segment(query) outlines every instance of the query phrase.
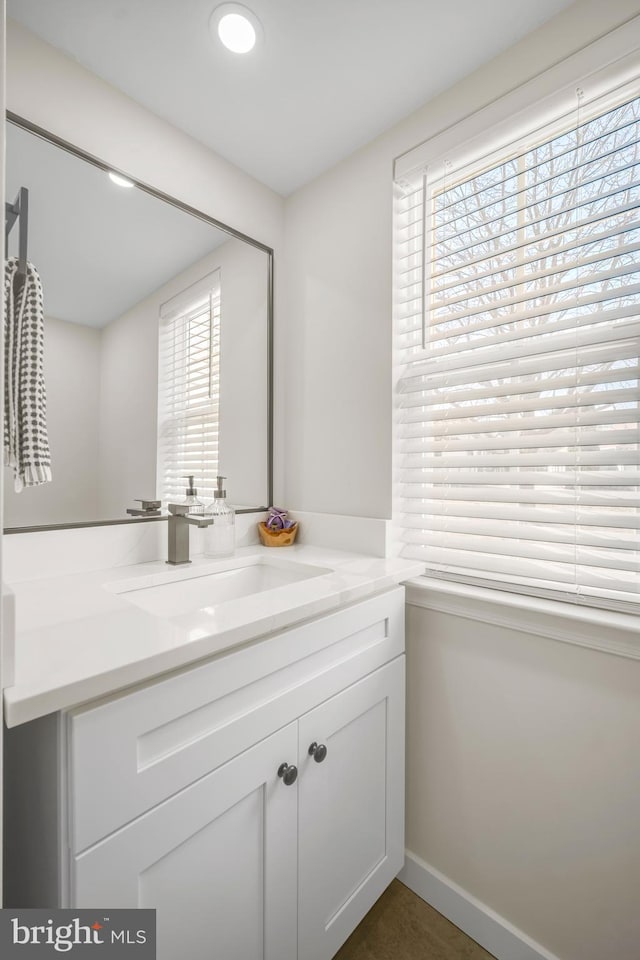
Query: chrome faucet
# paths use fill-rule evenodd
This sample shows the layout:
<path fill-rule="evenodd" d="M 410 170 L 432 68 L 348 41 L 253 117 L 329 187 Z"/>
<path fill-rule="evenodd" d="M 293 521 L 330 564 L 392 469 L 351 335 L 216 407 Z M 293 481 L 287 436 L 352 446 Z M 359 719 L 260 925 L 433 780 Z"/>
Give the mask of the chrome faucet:
<path fill-rule="evenodd" d="M 189 552 L 189 524 L 201 527 L 205 527 L 213 524 L 215 518 L 188 513 L 189 505 L 169 503 L 168 508 L 169 513 L 168 522 L 168 558 L 166 562 L 173 565 L 177 565 L 190 563 Z"/>

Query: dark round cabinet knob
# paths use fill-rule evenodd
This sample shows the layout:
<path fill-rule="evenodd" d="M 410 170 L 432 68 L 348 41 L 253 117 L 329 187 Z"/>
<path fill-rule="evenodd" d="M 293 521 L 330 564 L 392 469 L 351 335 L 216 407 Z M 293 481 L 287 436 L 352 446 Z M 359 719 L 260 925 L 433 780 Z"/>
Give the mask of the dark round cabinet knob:
<path fill-rule="evenodd" d="M 289 765 L 285 762 L 280 765 L 277 772 L 279 777 L 283 780 L 284 784 L 288 786 L 292 784 L 297 780 L 298 772 L 296 765 Z"/>
<path fill-rule="evenodd" d="M 325 744 L 318 744 L 314 741 L 310 746 L 308 750 L 308 754 L 314 758 L 315 762 L 320 763 L 324 760 L 327 755 L 327 748 Z"/>

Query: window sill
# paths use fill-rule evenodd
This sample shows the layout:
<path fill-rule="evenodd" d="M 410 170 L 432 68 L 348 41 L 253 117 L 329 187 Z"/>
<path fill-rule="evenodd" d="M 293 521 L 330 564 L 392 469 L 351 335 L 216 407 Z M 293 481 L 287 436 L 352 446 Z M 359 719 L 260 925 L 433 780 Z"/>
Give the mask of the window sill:
<path fill-rule="evenodd" d="M 630 614 L 607 611 L 560 602 L 498 591 L 425 577 L 421 577 L 406 582 L 406 599 L 408 604 L 585 647 L 633 659 L 640 659 L 640 617 Z"/>

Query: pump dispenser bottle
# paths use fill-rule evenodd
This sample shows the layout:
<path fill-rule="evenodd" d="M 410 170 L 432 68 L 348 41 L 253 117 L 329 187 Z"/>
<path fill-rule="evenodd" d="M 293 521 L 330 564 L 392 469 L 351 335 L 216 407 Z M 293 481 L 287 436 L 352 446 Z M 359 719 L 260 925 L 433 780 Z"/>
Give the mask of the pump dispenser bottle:
<path fill-rule="evenodd" d="M 205 540 L 204 555 L 208 557 L 223 557 L 232 555 L 235 549 L 235 513 L 232 507 L 226 502 L 226 491 L 222 485 L 225 477 L 217 476 L 217 489 L 214 493 L 214 501 L 207 507 L 206 516 L 213 519 L 213 523 L 205 529 Z"/>
<path fill-rule="evenodd" d="M 205 513 L 205 504 L 197 496 L 197 490 L 194 486 L 194 475 L 188 475 L 183 478 L 189 480 L 189 484 L 185 492 L 185 504 L 188 505 L 190 514 L 201 515 Z"/>

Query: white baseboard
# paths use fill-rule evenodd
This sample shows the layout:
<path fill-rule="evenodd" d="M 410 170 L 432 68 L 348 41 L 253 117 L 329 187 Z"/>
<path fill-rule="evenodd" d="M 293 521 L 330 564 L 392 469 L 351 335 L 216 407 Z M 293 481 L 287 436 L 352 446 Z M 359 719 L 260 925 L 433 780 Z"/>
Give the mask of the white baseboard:
<path fill-rule="evenodd" d="M 397 878 L 403 883 L 499 960 L 560 960 L 557 956 L 551 953 L 466 891 L 411 852 L 407 850 L 405 865 Z"/>

